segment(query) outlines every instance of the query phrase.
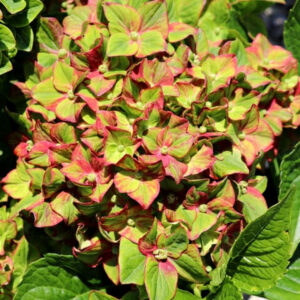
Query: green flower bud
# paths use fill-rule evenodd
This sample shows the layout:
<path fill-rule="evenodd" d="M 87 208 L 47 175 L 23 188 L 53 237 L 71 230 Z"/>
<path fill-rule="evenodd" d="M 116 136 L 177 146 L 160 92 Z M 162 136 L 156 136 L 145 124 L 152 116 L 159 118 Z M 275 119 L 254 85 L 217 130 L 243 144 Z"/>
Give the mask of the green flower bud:
<path fill-rule="evenodd" d="M 164 155 L 167 155 L 168 154 L 168 150 L 169 150 L 167 146 L 163 146 L 161 149 L 161 153 Z"/>
<path fill-rule="evenodd" d="M 114 204 L 117 203 L 117 196 L 115 195 L 114 194 L 111 198 L 111 202 Z"/>
<path fill-rule="evenodd" d="M 238 134 L 238 138 L 243 141 L 243 139 L 244 141 L 246 136 L 244 132 L 241 132 Z"/>
<path fill-rule="evenodd" d="M 205 204 L 201 204 L 199 207 L 199 211 L 203 213 L 206 213 L 208 206 Z"/>
<path fill-rule="evenodd" d="M 58 56 L 61 60 L 62 59 L 66 58 L 68 54 L 67 50 L 63 49 L 60 49 L 58 52 Z"/>
<path fill-rule="evenodd" d="M 207 130 L 206 126 L 202 126 L 199 128 L 199 132 L 203 134 L 207 132 Z"/>
<path fill-rule="evenodd" d="M 98 68 L 99 72 L 102 73 L 106 73 L 108 70 L 108 66 L 105 64 L 101 64 Z"/>
<path fill-rule="evenodd" d="M 154 257 L 158 260 L 166 260 L 168 257 L 168 251 L 164 249 L 157 249 L 153 251 L 153 253 Z"/>
<path fill-rule="evenodd" d="M 119 145 L 117 148 L 118 152 L 122 153 L 125 149 L 124 145 Z"/>
<path fill-rule="evenodd" d="M 206 265 L 206 270 L 209 274 L 212 270 L 212 267 L 208 265 L 207 267 Z"/>
<path fill-rule="evenodd" d="M 74 95 L 73 90 L 69 90 L 68 93 L 68 97 L 70 100 L 74 100 L 76 96 Z"/>
<path fill-rule="evenodd" d="M 206 103 L 205 101 L 205 105 L 207 108 L 211 108 L 212 107 L 212 103 L 208 101 Z"/>
<path fill-rule="evenodd" d="M 97 177 L 95 173 L 91 173 L 87 175 L 87 180 L 90 182 L 95 182 Z"/>
<path fill-rule="evenodd" d="M 135 222 L 132 218 L 128 218 L 127 221 L 127 225 L 133 227 L 135 226 Z"/>
<path fill-rule="evenodd" d="M 136 31 L 132 31 L 130 34 L 131 40 L 136 41 L 137 41 L 139 36 L 137 32 Z"/>

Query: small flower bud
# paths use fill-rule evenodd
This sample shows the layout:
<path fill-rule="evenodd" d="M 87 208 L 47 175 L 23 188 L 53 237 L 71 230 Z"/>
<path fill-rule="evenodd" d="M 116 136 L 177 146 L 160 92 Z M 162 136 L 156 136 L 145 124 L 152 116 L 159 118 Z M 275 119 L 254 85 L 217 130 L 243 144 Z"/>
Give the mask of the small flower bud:
<path fill-rule="evenodd" d="M 243 139 L 244 141 L 246 136 L 244 132 L 241 132 L 238 134 L 238 138 L 243 141 Z"/>
<path fill-rule="evenodd" d="M 108 70 L 108 66 L 105 64 L 101 64 L 98 68 L 99 72 L 102 73 L 106 73 Z"/>
<path fill-rule="evenodd" d="M 206 103 L 205 101 L 205 105 L 207 108 L 211 108 L 212 107 L 212 103 L 207 101 Z"/>
<path fill-rule="evenodd" d="M 90 182 L 95 182 L 97 177 L 95 173 L 91 173 L 87 175 L 87 180 Z"/>
<path fill-rule="evenodd" d="M 68 97 L 70 100 L 74 100 L 75 98 L 75 94 L 74 96 L 73 90 L 69 90 L 68 93 Z"/>
<path fill-rule="evenodd" d="M 209 274 L 212 270 L 212 267 L 208 265 L 207 267 L 206 265 L 206 270 Z"/>
<path fill-rule="evenodd" d="M 199 132 L 203 134 L 207 132 L 207 130 L 206 126 L 202 126 L 199 128 Z"/>
<path fill-rule="evenodd" d="M 67 50 L 63 49 L 60 49 L 58 52 L 58 56 L 61 60 L 62 59 L 66 58 L 68 53 Z"/>
<path fill-rule="evenodd" d="M 114 194 L 111 198 L 111 202 L 114 204 L 117 203 L 117 196 L 115 195 Z"/>
<path fill-rule="evenodd" d="M 163 249 L 157 249 L 153 251 L 153 253 L 154 257 L 158 260 L 166 260 L 168 258 L 168 254 L 167 250 Z"/>
<path fill-rule="evenodd" d="M 133 227 L 135 226 L 135 222 L 132 218 L 128 218 L 127 221 L 127 225 Z"/>
<path fill-rule="evenodd" d="M 199 211 L 203 213 L 206 213 L 208 206 L 205 204 L 201 204 L 199 207 Z"/>
<path fill-rule="evenodd" d="M 139 36 L 137 32 L 136 31 L 132 31 L 130 34 L 131 40 L 136 41 L 137 41 Z"/>
<path fill-rule="evenodd" d="M 166 155 L 168 154 L 168 147 L 167 146 L 163 146 L 161 149 L 161 154 Z"/>
<path fill-rule="evenodd" d="M 119 145 L 117 148 L 118 152 L 122 153 L 125 149 L 124 145 Z"/>

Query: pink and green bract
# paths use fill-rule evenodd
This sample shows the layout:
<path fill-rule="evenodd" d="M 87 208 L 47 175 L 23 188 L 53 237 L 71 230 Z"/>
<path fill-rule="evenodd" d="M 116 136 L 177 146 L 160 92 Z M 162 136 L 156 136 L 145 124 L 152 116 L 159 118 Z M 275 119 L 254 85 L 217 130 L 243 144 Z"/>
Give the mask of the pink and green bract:
<path fill-rule="evenodd" d="M 266 187 L 266 177 L 257 173 L 263 174 L 267 153 L 275 156 L 277 141 L 285 127 L 296 128 L 300 125 L 300 82 L 297 73 L 297 62 L 288 51 L 278 46 L 272 46 L 261 33 L 250 43 L 222 33 L 221 38 L 213 37 L 209 29 L 198 27 L 198 20 L 204 12 L 206 1 L 88 1 L 87 5 L 74 8 L 64 20 L 62 26 L 55 18 L 42 18 L 39 32 L 40 52 L 34 65 L 34 74 L 24 82 L 16 83 L 27 99 L 27 108 L 24 116 L 31 125 L 30 132 L 14 150 L 18 157 L 17 166 L 2 179 L 4 193 L 17 201 L 16 208 L 1 221 L 0 233 L 0 285 L 8 284 L 11 274 L 5 266 L 14 264 L 4 246 L 12 242 L 17 233 L 14 218 L 22 211 L 28 218 L 33 217 L 33 226 L 49 231 L 63 225 L 69 228 L 74 235 L 65 244 L 75 256 L 89 267 L 101 266 L 114 285 L 131 285 L 145 291 L 150 300 L 159 299 L 168 300 L 174 298 L 178 286 L 207 290 L 215 270 L 221 268 L 235 239 L 245 226 L 266 212 L 267 205 L 263 195 Z M 186 5 L 193 14 L 182 14 L 182 5 Z"/>

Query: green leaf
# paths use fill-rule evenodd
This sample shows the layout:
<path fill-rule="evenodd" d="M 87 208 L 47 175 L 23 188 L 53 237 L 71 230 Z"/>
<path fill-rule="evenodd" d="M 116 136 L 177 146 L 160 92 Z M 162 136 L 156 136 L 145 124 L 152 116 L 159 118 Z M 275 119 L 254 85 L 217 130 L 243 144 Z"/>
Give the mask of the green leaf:
<path fill-rule="evenodd" d="M 24 0 L 1 0 L 0 2 L 2 3 L 9 13 L 14 14 L 19 12 L 23 10 L 26 6 L 26 1 Z"/>
<path fill-rule="evenodd" d="M 27 266 L 30 261 L 29 249 L 29 245 L 27 241 L 24 236 L 23 236 L 19 242 L 14 254 L 13 259 L 14 263 L 13 280 L 13 286 L 14 288 L 18 286 L 22 280 L 24 274 L 27 268 Z"/>
<path fill-rule="evenodd" d="M 86 266 L 81 263 L 72 256 L 53 254 L 48 254 L 43 258 L 38 260 L 30 265 L 21 283 L 18 288 L 14 300 L 38 299 L 49 300 L 75 299 L 79 300 L 100 299 L 96 296 L 90 298 L 89 295 L 91 293 L 86 280 L 84 283 L 82 279 L 86 279 L 87 268 Z M 96 277 L 94 270 L 88 269 L 90 274 L 89 281 Z"/>
<path fill-rule="evenodd" d="M 156 53 L 165 51 L 166 49 L 166 43 L 161 33 L 157 31 L 147 31 L 143 33 L 142 33 L 140 37 L 140 46 L 136 56 L 140 58 L 143 57 L 151 55 Z"/>
<path fill-rule="evenodd" d="M 179 22 L 194 26 L 196 25 L 198 21 L 205 4 L 205 0 L 167 0 L 168 11 L 169 19 L 170 17 L 170 22 Z"/>
<path fill-rule="evenodd" d="M 179 275 L 186 280 L 190 282 L 199 283 L 203 283 L 208 281 L 209 279 L 204 269 L 202 261 L 200 257 L 199 251 L 195 245 L 191 243 L 188 247 L 187 251 L 184 252 L 178 259 L 174 260 L 172 260 L 172 262 L 176 268 Z"/>
<path fill-rule="evenodd" d="M 33 98 L 37 100 L 40 103 L 45 106 L 49 106 L 54 103 L 63 96 L 63 95 L 56 90 L 53 85 L 53 78 L 50 78 L 46 80 L 41 82 L 35 86 L 32 92 L 32 94 Z"/>
<path fill-rule="evenodd" d="M 43 3 L 39 0 L 26 0 L 27 5 L 25 9 L 20 13 L 16 15 L 14 15 L 8 18 L 7 22 L 14 27 L 23 27 L 29 25 L 38 15 L 42 10 L 43 8 Z"/>
<path fill-rule="evenodd" d="M 124 284 L 133 284 L 142 285 L 144 282 L 144 273 L 146 257 L 139 250 L 138 246 L 125 238 L 121 238 L 120 245 L 119 255 L 120 277 L 120 281 Z"/>
<path fill-rule="evenodd" d="M 9 28 L 4 25 L 0 24 L 0 49 L 1 51 L 6 50 L 11 50 L 15 48 L 16 46 L 16 42 L 15 38 L 13 34 L 9 29 Z"/>
<path fill-rule="evenodd" d="M 89 295 L 88 300 L 118 300 L 118 299 L 112 296 L 107 294 L 107 293 L 99 291 L 92 291 Z M 77 296 L 76 299 L 81 300 L 82 298 L 79 299 Z"/>
<path fill-rule="evenodd" d="M 47 18 L 41 17 L 37 33 L 37 38 L 43 49 L 44 48 L 55 50 L 58 50 L 60 47 L 59 41 L 59 37 L 62 33 L 62 29 L 60 24 L 57 19 L 51 18 Z"/>
<path fill-rule="evenodd" d="M 163 234 L 160 235 L 157 241 L 157 247 L 161 249 L 164 249 L 168 251 L 168 256 L 176 258 L 180 257 L 181 253 L 185 251 L 187 248 L 189 240 L 185 229 L 181 226 L 177 224 L 177 225 L 172 226 L 171 229 L 170 235 L 167 236 Z"/>
<path fill-rule="evenodd" d="M 258 217 L 264 214 L 267 210 L 267 206 L 264 198 L 257 190 L 249 187 L 247 193 L 239 195 L 238 200 L 242 202 L 243 204 L 243 213 L 246 220 L 249 223 L 256 219 Z"/>
<path fill-rule="evenodd" d="M 168 34 L 168 20 L 166 6 L 164 2 L 158 1 L 148 1 L 145 5 L 141 6 L 139 10 L 139 14 L 140 13 L 142 18 L 141 29 L 142 32 L 149 31 L 155 31 L 159 32 L 164 36 L 162 37 L 166 38 Z"/>
<path fill-rule="evenodd" d="M 16 29 L 16 33 L 15 38 L 16 36 L 16 41 L 17 49 L 23 51 L 30 52 L 32 49 L 34 39 L 34 35 L 32 30 L 30 26 L 26 26 L 21 28 Z"/>
<path fill-rule="evenodd" d="M 135 151 L 136 147 L 133 143 L 132 137 L 130 132 L 124 130 L 113 128 L 111 128 L 107 133 L 107 137 L 105 146 L 104 155 L 106 162 L 114 164 L 121 160 L 126 154 L 133 156 L 133 155 Z"/>
<path fill-rule="evenodd" d="M 215 155 L 216 159 L 217 159 L 213 166 L 213 170 L 215 174 L 219 177 L 222 177 L 237 173 L 246 174 L 250 173 L 245 163 L 242 161 L 241 154 L 238 150 L 234 149 L 232 150 L 234 151 L 225 151 L 219 154 Z"/>
<path fill-rule="evenodd" d="M 194 295 L 187 291 L 179 289 L 177 289 L 176 292 L 176 294 L 174 298 L 172 299 L 175 300 L 199 300 L 200 298 Z"/>
<path fill-rule="evenodd" d="M 18 199 L 24 198 L 25 197 L 30 194 L 31 194 L 30 189 L 30 184 L 31 178 L 27 172 L 25 166 L 21 164 L 14 170 L 13 170 L 9 173 L 7 175 L 2 181 L 4 184 L 3 190 L 9 195 L 13 198 Z"/>
<path fill-rule="evenodd" d="M 287 193 L 291 185 L 296 185 L 296 190 L 295 197 L 292 205 L 291 214 L 291 221 L 289 229 L 289 233 L 292 244 L 291 251 L 291 255 L 295 250 L 300 241 L 300 217 L 299 219 L 300 211 L 300 150 L 300 142 L 294 148 L 292 152 L 285 156 L 282 161 L 280 168 L 280 177 L 281 181 L 280 182 L 279 199 L 282 199 Z"/>
<path fill-rule="evenodd" d="M 283 300 L 300 299 L 300 280 L 299 282 L 300 276 L 300 259 L 298 259 L 292 264 L 290 266 L 287 273 L 284 276 L 284 277 L 279 280 L 275 286 L 268 290 L 264 292 L 265 297 L 270 300 Z"/>
<path fill-rule="evenodd" d="M 64 62 L 59 61 L 55 64 L 53 72 L 53 84 L 56 89 L 61 92 L 64 92 L 73 91 L 73 86 L 76 80 L 75 70 Z"/>
<path fill-rule="evenodd" d="M 289 15 L 284 27 L 284 40 L 286 48 L 292 52 L 294 57 L 298 60 L 298 70 L 300 73 L 300 42 L 299 38 L 300 32 L 300 0 L 297 0 L 294 5 L 294 7 L 290 10 Z"/>
<path fill-rule="evenodd" d="M 124 33 L 114 33 L 110 38 L 108 42 L 107 51 L 107 55 L 110 56 L 129 56 L 133 55 L 137 52 L 138 46 L 136 42 L 131 40 L 130 36 Z"/>
<path fill-rule="evenodd" d="M 141 22 L 141 17 L 135 9 L 129 6 L 117 4 L 118 3 L 106 3 L 104 6 L 105 15 L 109 22 L 109 29 L 111 34 L 113 35 L 117 33 L 138 32 L 140 28 Z"/>
<path fill-rule="evenodd" d="M 294 191 L 292 191 L 279 203 L 270 208 L 266 213 L 249 224 L 240 235 L 232 247 L 230 253 L 230 257 L 227 268 L 227 273 L 232 279 L 235 285 L 244 291 L 249 293 L 256 292 L 260 292 L 273 286 L 276 282 L 284 273 L 288 264 L 289 254 L 289 238 L 287 232 L 289 222 L 291 205 L 294 198 Z"/>
<path fill-rule="evenodd" d="M 147 259 L 145 273 L 145 283 L 148 295 L 150 300 L 159 300 L 161 299 L 168 300 L 172 299 L 176 292 L 177 282 L 178 277 L 177 272 L 174 266 L 170 262 L 166 261 L 167 262 L 157 261 L 153 256 L 149 256 Z"/>
<path fill-rule="evenodd" d="M 226 279 L 223 283 L 222 285 L 216 293 L 212 295 L 212 294 L 209 295 L 207 299 L 208 300 L 242 300 L 243 298 L 242 294 L 241 293 L 234 284 L 230 280 Z"/>
<path fill-rule="evenodd" d="M 3 54 L 2 53 L 2 58 L 0 68 L 0 75 L 1 75 L 10 71 L 13 69 L 12 64 L 8 58 Z"/>

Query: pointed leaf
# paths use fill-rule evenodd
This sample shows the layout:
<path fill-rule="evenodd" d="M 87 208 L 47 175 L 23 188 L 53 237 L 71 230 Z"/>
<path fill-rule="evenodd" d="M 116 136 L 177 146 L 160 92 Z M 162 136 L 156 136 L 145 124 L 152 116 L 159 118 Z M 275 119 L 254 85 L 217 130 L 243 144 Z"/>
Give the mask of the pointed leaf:
<path fill-rule="evenodd" d="M 44 106 L 48 107 L 55 103 L 59 99 L 63 97 L 63 95 L 56 90 L 53 84 L 53 80 L 54 79 L 50 78 L 43 81 L 41 82 L 35 86 L 32 92 L 32 97 Z"/>
<path fill-rule="evenodd" d="M 230 253 L 230 257 L 227 268 L 227 274 L 231 276 L 233 281 L 236 286 L 248 292 L 259 292 L 271 287 L 276 283 L 277 279 L 283 275 L 288 264 L 290 246 L 287 231 L 289 223 L 291 206 L 294 198 L 294 191 L 292 191 L 279 203 L 270 208 L 266 213 L 249 224 L 239 236 L 232 247 Z"/>
<path fill-rule="evenodd" d="M 195 175 L 196 175 L 207 169 L 211 167 L 215 161 L 215 159 L 213 156 L 213 152 L 212 148 L 205 145 L 203 145 L 199 151 L 194 155 L 188 164 L 188 169 L 184 176 Z"/>
<path fill-rule="evenodd" d="M 300 191 L 299 187 L 300 173 L 299 167 L 300 161 L 300 144 L 298 143 L 294 148 L 294 150 L 285 156 L 281 164 L 280 169 L 281 170 L 280 175 L 280 180 L 281 178 L 279 189 L 280 187 L 279 194 L 280 201 L 287 193 L 291 185 L 296 185 L 296 190 L 295 197 L 292 205 L 291 212 L 291 221 L 289 231 L 290 236 L 292 245 L 291 250 L 291 255 L 295 251 L 300 241 L 300 222 L 299 218 L 300 212 L 300 200 L 299 195 Z"/>
<path fill-rule="evenodd" d="M 245 163 L 242 161 L 240 152 L 237 150 L 233 149 L 233 151 L 225 151 L 219 154 L 215 155 L 216 159 L 216 160 L 213 166 L 213 170 L 215 174 L 219 177 L 223 177 L 228 175 L 238 173 L 242 174 L 246 174 L 250 173 Z"/>
<path fill-rule="evenodd" d="M 107 55 L 111 57 L 120 56 L 130 56 L 135 55 L 138 49 L 138 44 L 134 41 L 132 41 L 129 35 L 124 33 L 114 33 L 109 39 L 107 49 Z"/>
<path fill-rule="evenodd" d="M 166 43 L 161 33 L 160 33 L 156 31 L 147 31 L 142 33 L 140 37 L 139 48 L 136 54 L 136 56 L 140 58 L 148 56 L 157 53 L 161 52 L 166 51 Z"/>
<path fill-rule="evenodd" d="M 274 287 L 264 292 L 265 297 L 270 300 L 283 300 L 296 299 L 300 298 L 299 280 L 300 276 L 300 259 L 298 259 L 290 265 L 287 272 L 284 276 L 284 277 L 279 280 Z"/>
<path fill-rule="evenodd" d="M 16 47 L 16 41 L 13 34 L 9 29 L 9 28 L 2 24 L 0 24 L 0 49 L 1 51 L 6 50 L 11 50 Z"/>
<path fill-rule="evenodd" d="M 173 298 L 176 292 L 177 283 L 178 277 L 177 272 L 174 266 L 168 261 L 164 262 L 160 261 L 156 261 L 153 256 L 149 256 L 146 261 L 145 278 L 145 283 L 148 295 L 150 300 L 156 300 L 160 299 L 169 300 Z"/>
<path fill-rule="evenodd" d="M 142 285 L 144 282 L 144 273 L 146 257 L 139 250 L 138 246 L 125 238 L 121 238 L 120 245 L 119 256 L 120 276 L 120 280 L 122 284 L 133 284 Z"/>

